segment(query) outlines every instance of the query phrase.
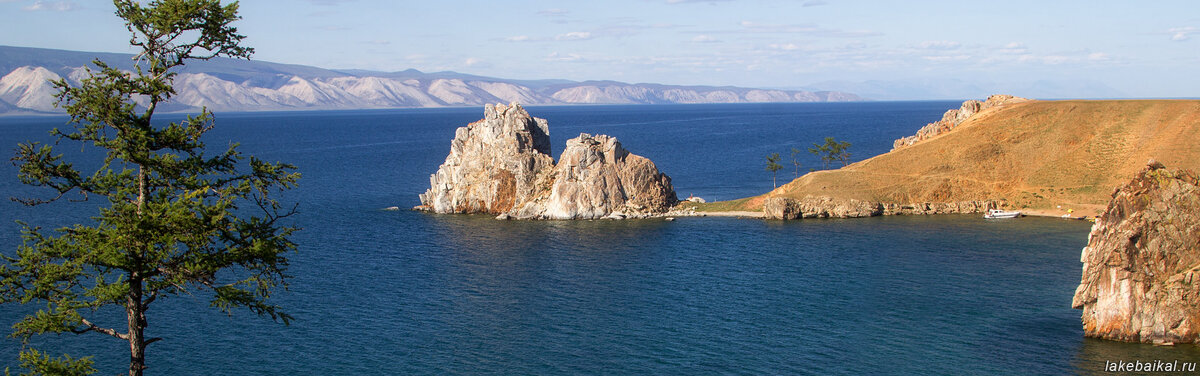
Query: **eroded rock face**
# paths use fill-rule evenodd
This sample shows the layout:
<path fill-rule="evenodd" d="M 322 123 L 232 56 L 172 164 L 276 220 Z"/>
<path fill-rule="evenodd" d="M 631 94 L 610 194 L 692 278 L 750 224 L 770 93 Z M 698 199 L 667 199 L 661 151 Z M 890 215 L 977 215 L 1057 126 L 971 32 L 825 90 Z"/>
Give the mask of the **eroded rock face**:
<path fill-rule="evenodd" d="M 584 219 L 645 217 L 666 213 L 678 201 L 668 176 L 660 172 L 649 159 L 627 152 L 617 139 L 609 136 L 583 134 L 568 141 L 557 166 L 549 156 L 548 126 L 545 120 L 530 117 L 518 104 L 489 106 L 485 110 L 485 119 L 458 130 L 446 161 L 432 177 L 430 190 L 420 196 L 423 205 L 416 208 L 441 213 L 487 213 L 515 219 Z"/>
<path fill-rule="evenodd" d="M 549 190 L 540 192 L 535 198 L 510 214 L 515 218 L 528 219 L 593 219 L 611 216 L 628 217 L 640 217 L 667 212 L 677 201 L 670 178 L 660 172 L 649 159 L 627 152 L 616 138 L 600 135 L 583 134 L 567 141 L 566 147 L 549 177 Z"/>
<path fill-rule="evenodd" d="M 902 138 L 894 141 L 893 151 L 925 140 L 950 131 L 971 117 L 984 110 L 1009 104 L 1029 101 L 1029 99 L 1007 95 L 996 94 L 988 97 L 986 101 L 970 100 L 963 102 L 959 109 L 952 109 L 945 112 L 942 119 L 922 127 L 915 135 Z"/>
<path fill-rule="evenodd" d="M 1152 162 L 1131 181 L 1116 190 L 1105 212 L 1093 227 L 1081 256 L 1083 265 L 1082 280 L 1075 293 L 1071 306 L 1082 311 L 1082 323 L 1087 336 L 1123 341 L 1153 343 L 1196 343 L 1200 330 L 1200 262 L 1200 182 L 1193 173 L 1182 170 L 1171 171 L 1156 162 Z"/>
<path fill-rule="evenodd" d="M 538 173 L 553 167 L 547 120 L 532 117 L 518 104 L 508 105 L 486 105 L 484 119 L 457 129 L 451 144 L 451 150 L 445 161 L 430 178 L 431 188 L 419 196 L 422 204 L 418 208 L 439 213 L 506 213 L 518 204 L 530 200 L 537 189 L 535 183 Z"/>
<path fill-rule="evenodd" d="M 763 211 L 765 219 L 774 219 L 791 220 L 800 218 L 802 214 L 798 200 L 790 198 L 778 197 L 772 197 L 763 200 Z"/>

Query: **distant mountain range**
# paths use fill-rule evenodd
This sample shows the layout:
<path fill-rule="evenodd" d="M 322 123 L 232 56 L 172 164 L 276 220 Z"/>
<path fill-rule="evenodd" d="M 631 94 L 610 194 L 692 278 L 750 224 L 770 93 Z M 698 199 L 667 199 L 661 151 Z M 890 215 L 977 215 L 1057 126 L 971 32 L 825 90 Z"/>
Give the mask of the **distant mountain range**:
<path fill-rule="evenodd" d="M 470 106 L 501 102 L 518 102 L 529 105 L 583 104 L 749 103 L 756 102 L 826 102 L 863 100 L 859 96 L 845 92 L 759 89 L 738 87 L 682 86 L 607 81 L 517 80 L 477 76 L 452 72 L 424 73 L 413 69 L 396 72 L 382 72 L 359 70 L 332 70 L 307 66 L 220 58 L 207 61 L 189 62 L 175 79 L 176 93 L 170 106 L 159 108 L 168 111 L 193 111 L 205 106 L 214 111 L 314 110 Z M 21 47 L 0 46 L 0 114 L 18 114 L 59 112 L 54 105 L 53 88 L 47 80 L 65 78 L 75 83 L 84 77 L 92 60 L 99 59 L 117 68 L 130 69 L 133 63 L 130 54 L 83 52 Z"/>

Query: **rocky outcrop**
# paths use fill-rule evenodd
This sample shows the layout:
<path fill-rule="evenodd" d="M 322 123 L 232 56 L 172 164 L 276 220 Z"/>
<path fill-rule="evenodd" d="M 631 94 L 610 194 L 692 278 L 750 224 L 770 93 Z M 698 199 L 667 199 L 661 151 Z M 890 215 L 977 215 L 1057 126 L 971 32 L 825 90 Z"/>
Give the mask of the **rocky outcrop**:
<path fill-rule="evenodd" d="M 517 219 L 581 219 L 643 217 L 666 212 L 677 202 L 670 178 L 660 172 L 649 159 L 627 152 L 616 138 L 600 135 L 581 134 L 580 136 L 567 141 L 565 149 L 548 177 L 550 189 L 541 192 L 531 200 L 509 214 Z"/>
<path fill-rule="evenodd" d="M 777 197 L 766 198 L 763 202 L 763 210 L 764 218 L 769 219 L 774 219 L 791 220 L 800 218 L 802 214 L 799 203 L 797 200 L 791 198 Z"/>
<path fill-rule="evenodd" d="M 431 188 L 420 196 L 422 204 L 417 209 L 443 213 L 489 213 L 503 219 L 582 219 L 647 217 L 666 213 L 678 201 L 669 178 L 648 159 L 628 152 L 617 139 L 609 136 L 584 134 L 569 140 L 557 164 L 551 159 L 547 121 L 530 117 L 524 109 L 515 103 L 510 106 L 486 106 L 483 120 L 458 129 L 448 157 L 431 179 Z"/>
<path fill-rule="evenodd" d="M 1082 311 L 1082 324 L 1087 336 L 1123 341 L 1153 343 L 1195 343 L 1200 333 L 1200 183 L 1194 173 L 1183 170 L 1169 170 L 1153 161 L 1131 181 L 1115 190 L 1105 212 L 1093 227 L 1081 256 L 1083 265 L 1082 280 L 1075 293 L 1071 306 Z"/>
<path fill-rule="evenodd" d="M 873 202 L 854 199 L 837 199 L 825 196 L 809 196 L 800 199 L 777 197 L 768 198 L 763 201 L 763 216 L 768 219 L 830 218 L 856 218 L 886 215 L 911 215 L 976 213 L 999 207 L 1000 203 L 993 201 L 972 201 L 945 203 L 924 203 L 902 204 Z"/>
<path fill-rule="evenodd" d="M 508 212 L 518 204 L 530 200 L 539 189 L 536 184 L 539 174 L 553 167 L 547 120 L 531 117 L 519 104 L 510 105 L 485 105 L 484 119 L 457 129 L 447 159 L 430 178 L 431 188 L 419 196 L 422 204 L 419 208 L 439 213 L 479 213 L 498 214 Z"/>
<path fill-rule="evenodd" d="M 985 110 L 1009 104 L 1029 101 L 1029 99 L 1007 95 L 991 95 L 985 101 L 971 100 L 963 102 L 959 109 L 952 109 L 945 112 L 942 119 L 922 127 L 915 135 L 902 138 L 894 141 L 893 151 L 934 137 L 950 131 L 973 116 Z"/>

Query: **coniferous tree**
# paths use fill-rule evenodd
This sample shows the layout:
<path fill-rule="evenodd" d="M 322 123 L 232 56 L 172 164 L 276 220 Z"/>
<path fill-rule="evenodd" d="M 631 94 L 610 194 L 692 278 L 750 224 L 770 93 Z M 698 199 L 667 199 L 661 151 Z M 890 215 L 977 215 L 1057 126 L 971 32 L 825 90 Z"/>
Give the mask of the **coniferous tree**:
<path fill-rule="evenodd" d="M 780 153 L 772 153 L 766 157 L 766 164 L 767 162 L 766 170 L 772 173 L 772 177 L 773 187 L 777 187 L 776 180 L 776 172 L 784 167 L 778 163 L 781 159 Z"/>
<path fill-rule="evenodd" d="M 796 148 L 791 148 L 791 161 L 794 167 L 794 178 L 798 178 L 801 165 L 798 156 L 802 151 Z"/>
<path fill-rule="evenodd" d="M 249 59 L 252 49 L 238 45 L 243 38 L 231 24 L 239 19 L 237 2 L 223 6 L 218 0 L 154 0 L 144 4 L 131 0 L 114 0 L 116 15 L 123 19 L 132 35 L 130 43 L 140 49 L 131 72 L 98 61 L 76 88 L 60 78 L 56 83 L 58 104 L 69 113 L 71 129 L 51 131 L 59 142 L 73 141 L 96 147 L 106 154 L 95 172 L 82 172 L 49 145 L 30 143 L 19 144 L 15 161 L 22 183 L 49 188 L 54 194 L 44 199 L 14 199 L 28 205 L 38 205 L 78 193 L 83 200 L 105 200 L 106 204 L 90 222 L 48 231 L 23 223 L 23 243 L 12 256 L 6 253 L 0 266 L 0 303 L 37 304 L 43 308 L 13 324 L 14 336 L 26 341 L 20 355 L 21 365 L 34 374 L 85 374 L 95 372 L 91 357 L 51 356 L 27 345 L 32 336 L 45 333 L 97 333 L 128 342 L 130 350 L 129 375 L 144 373 L 146 347 L 162 338 L 146 338 L 147 314 L 152 302 L 179 294 L 203 294 L 215 308 L 229 314 L 238 307 L 288 323 L 291 317 L 267 301 L 275 288 L 286 287 L 287 253 L 296 249 L 289 237 L 296 229 L 280 221 L 295 213 L 295 206 L 283 208 L 273 196 L 294 186 L 299 177 L 293 165 L 267 162 L 238 152 L 235 146 L 209 154 L 201 137 L 214 126 L 213 114 L 206 110 L 179 123 L 159 124 L 151 121 L 156 109 L 175 94 L 172 84 L 176 69 L 191 59 L 205 60 L 220 56 Z M 106 306 L 122 307 L 122 318 L 98 317 Z"/>

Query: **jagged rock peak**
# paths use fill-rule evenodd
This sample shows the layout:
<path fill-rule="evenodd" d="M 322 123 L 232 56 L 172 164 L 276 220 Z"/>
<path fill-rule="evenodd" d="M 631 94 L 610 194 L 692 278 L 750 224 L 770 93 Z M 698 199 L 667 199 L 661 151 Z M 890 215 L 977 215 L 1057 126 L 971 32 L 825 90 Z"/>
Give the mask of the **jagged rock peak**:
<path fill-rule="evenodd" d="M 456 129 L 450 152 L 445 161 L 430 178 L 431 188 L 420 195 L 421 209 L 442 213 L 481 213 L 498 214 L 507 212 L 517 204 L 530 199 L 535 192 L 535 183 L 539 173 L 553 167 L 547 120 L 531 117 L 519 104 L 514 103 L 508 106 L 501 104 L 485 106 L 484 119 Z"/>
<path fill-rule="evenodd" d="M 1196 343 L 1200 333 L 1200 183 L 1194 173 L 1186 170 L 1171 170 L 1152 160 L 1130 182 L 1116 189 L 1106 210 L 1093 227 L 1089 235 L 1088 244 L 1081 252 L 1082 278 L 1073 298 L 1072 307 L 1082 310 L 1082 323 L 1086 336 L 1123 341 L 1150 343 Z"/>
<path fill-rule="evenodd" d="M 649 159 L 628 152 L 614 136 L 584 134 L 569 140 L 550 177 L 550 189 L 539 194 L 535 199 L 510 214 L 515 218 L 530 219 L 592 219 L 610 217 L 643 217 L 667 212 L 678 201 L 669 177 L 659 171 Z"/>
<path fill-rule="evenodd" d="M 497 214 L 499 218 L 534 219 L 582 219 L 644 217 L 665 213 L 678 201 L 669 177 L 660 172 L 650 160 L 628 152 L 614 136 L 584 134 L 569 140 L 556 166 L 549 154 L 548 124 L 544 119 L 532 118 L 519 104 L 486 106 L 484 119 L 457 129 L 449 157 L 430 178 L 431 188 L 419 196 L 422 203 L 417 209 L 443 213 L 482 213 Z"/>
<path fill-rule="evenodd" d="M 971 100 L 963 102 L 959 109 L 952 109 L 945 112 L 942 119 L 936 122 L 930 123 L 918 130 L 915 135 L 902 138 L 894 141 L 893 151 L 912 145 L 950 131 L 975 115 L 985 110 L 1009 104 L 1031 101 L 1030 99 L 1002 94 L 996 94 L 988 97 L 985 101 Z"/>

